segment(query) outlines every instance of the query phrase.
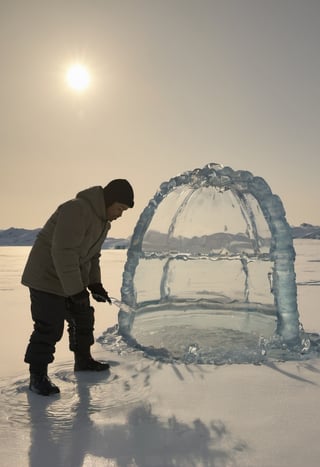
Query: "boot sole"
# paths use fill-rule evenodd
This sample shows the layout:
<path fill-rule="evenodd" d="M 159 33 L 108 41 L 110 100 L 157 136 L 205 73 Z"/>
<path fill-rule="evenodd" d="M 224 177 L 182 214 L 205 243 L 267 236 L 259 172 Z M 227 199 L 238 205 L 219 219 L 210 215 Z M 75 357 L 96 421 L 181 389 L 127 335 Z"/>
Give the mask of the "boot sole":
<path fill-rule="evenodd" d="M 56 390 L 50 391 L 41 391 L 33 387 L 29 386 L 29 390 L 34 393 L 38 395 L 47 396 L 55 394 L 59 394 L 60 392 L 61 391 L 57 388 Z"/>

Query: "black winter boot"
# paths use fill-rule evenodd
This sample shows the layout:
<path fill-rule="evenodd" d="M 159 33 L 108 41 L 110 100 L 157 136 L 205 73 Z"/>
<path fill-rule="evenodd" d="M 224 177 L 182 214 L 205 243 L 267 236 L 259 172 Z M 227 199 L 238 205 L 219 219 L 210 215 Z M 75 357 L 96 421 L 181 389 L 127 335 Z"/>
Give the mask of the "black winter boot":
<path fill-rule="evenodd" d="M 48 374 L 43 374 L 31 373 L 30 376 L 30 381 L 29 388 L 31 391 L 41 395 L 47 396 L 51 394 L 55 394 L 60 393 L 60 389 L 53 383 L 47 375 Z"/>
<path fill-rule="evenodd" d="M 95 360 L 91 356 L 86 356 L 78 354 L 75 353 L 75 360 L 74 371 L 102 371 L 109 370 L 110 366 L 108 363 L 104 362 L 100 362 Z"/>

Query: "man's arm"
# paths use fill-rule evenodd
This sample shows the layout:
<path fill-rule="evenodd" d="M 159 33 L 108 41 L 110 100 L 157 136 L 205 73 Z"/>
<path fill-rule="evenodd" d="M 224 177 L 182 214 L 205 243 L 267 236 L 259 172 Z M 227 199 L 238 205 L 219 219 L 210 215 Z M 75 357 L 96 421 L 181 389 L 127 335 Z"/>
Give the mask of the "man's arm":
<path fill-rule="evenodd" d="M 89 282 L 90 284 L 99 283 L 101 282 L 101 278 L 100 259 L 101 253 L 97 253 L 91 260 L 91 266 L 90 271 Z"/>
<path fill-rule="evenodd" d="M 85 288 L 82 280 L 80 268 L 80 259 L 81 245 L 85 235 L 86 226 L 85 225 L 85 216 L 81 204 L 77 201 L 71 201 L 66 203 L 59 208 L 56 226 L 52 241 L 52 256 L 55 268 L 65 293 L 69 296 L 79 293 Z"/>

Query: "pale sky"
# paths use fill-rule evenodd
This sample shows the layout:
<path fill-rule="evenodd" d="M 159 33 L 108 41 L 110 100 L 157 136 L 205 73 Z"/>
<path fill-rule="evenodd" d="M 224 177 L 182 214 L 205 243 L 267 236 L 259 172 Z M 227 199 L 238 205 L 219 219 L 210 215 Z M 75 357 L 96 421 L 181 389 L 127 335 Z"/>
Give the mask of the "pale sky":
<path fill-rule="evenodd" d="M 284 205 L 288 222 L 293 226 L 306 222 L 320 225 L 319 193 L 320 139 L 320 0 L 4 0 L 0 0 L 0 49 L 1 53 L 0 102 L 0 152 L 1 156 L 0 193 L 1 212 L 0 229 L 11 227 L 40 228 L 57 206 L 84 188 L 94 185 L 106 185 L 112 178 L 128 178 L 135 190 L 136 206 L 113 224 L 110 236 L 130 236 L 142 211 L 161 183 L 182 172 L 214 162 L 239 170 L 247 170 L 265 179 L 274 193 L 279 195 Z M 84 62 L 91 74 L 91 83 L 87 90 L 79 94 L 68 87 L 65 77 L 69 65 L 74 62 Z"/>

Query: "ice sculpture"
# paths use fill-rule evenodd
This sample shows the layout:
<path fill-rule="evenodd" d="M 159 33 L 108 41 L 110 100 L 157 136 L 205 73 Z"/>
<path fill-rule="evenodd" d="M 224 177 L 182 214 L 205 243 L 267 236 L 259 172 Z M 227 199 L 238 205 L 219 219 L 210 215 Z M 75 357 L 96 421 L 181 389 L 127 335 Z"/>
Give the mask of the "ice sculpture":
<path fill-rule="evenodd" d="M 280 198 L 273 193 L 263 178 L 254 176 L 249 171 L 236 171 L 212 162 L 203 168 L 183 173 L 162 184 L 142 213 L 135 228 L 127 254 L 121 291 L 122 305 L 118 315 L 119 332 L 127 342 L 147 352 L 188 361 L 211 362 L 254 361 L 263 351 L 264 343 L 277 335 L 286 345 L 298 344 L 300 328 L 294 267 L 295 254 L 290 230 Z"/>

